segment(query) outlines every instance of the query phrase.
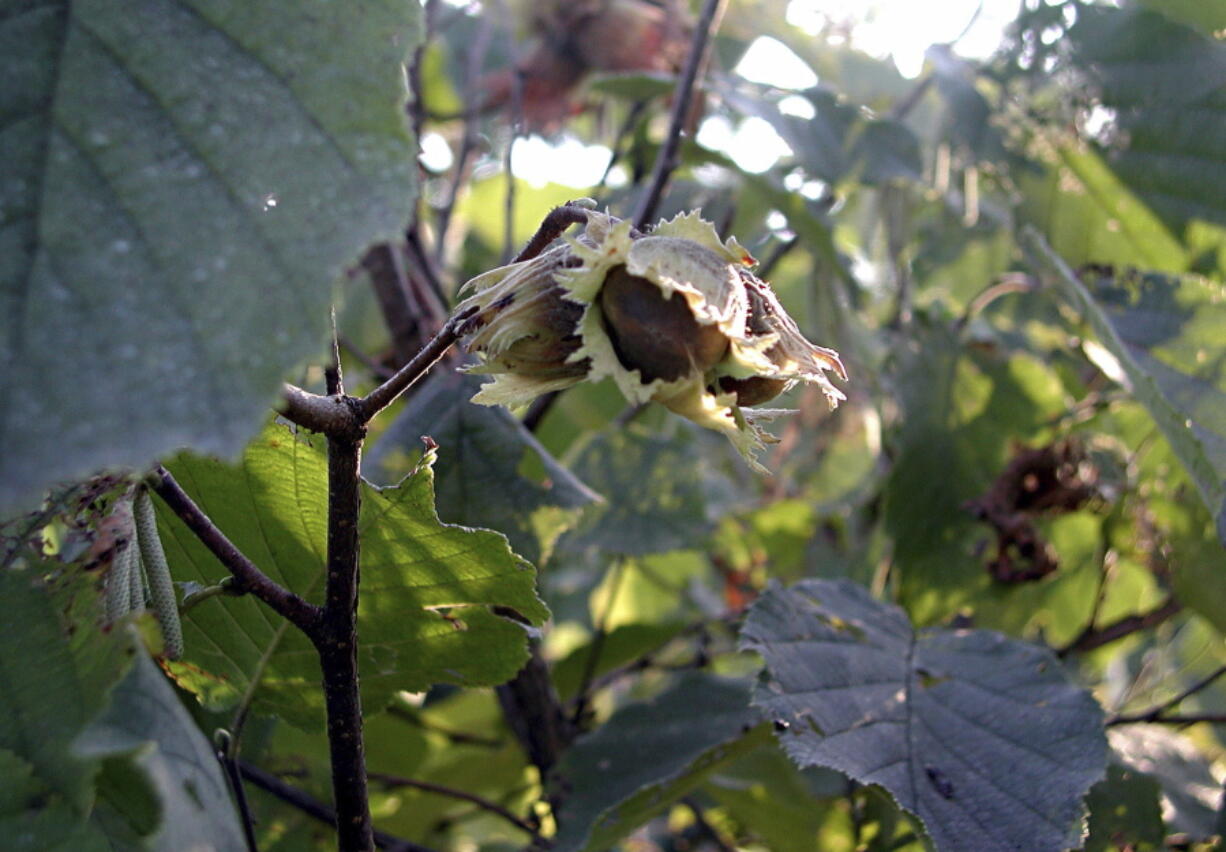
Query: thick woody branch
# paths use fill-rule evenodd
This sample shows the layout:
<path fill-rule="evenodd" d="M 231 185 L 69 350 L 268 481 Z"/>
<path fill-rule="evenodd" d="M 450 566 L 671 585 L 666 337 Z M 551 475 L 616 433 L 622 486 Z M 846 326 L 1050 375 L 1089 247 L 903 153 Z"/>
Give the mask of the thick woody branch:
<path fill-rule="evenodd" d="M 373 841 L 367 789 L 358 665 L 357 601 L 359 577 L 360 462 L 362 435 L 328 437 L 328 533 L 325 602 L 319 631 L 312 637 L 319 654 L 323 681 L 339 848 L 345 852 L 370 849 Z"/>
<path fill-rule="evenodd" d="M 311 393 L 291 384 L 286 383 L 283 387 L 282 402 L 278 412 L 293 423 L 309 430 L 326 434 L 333 434 L 351 431 L 355 424 L 355 415 L 349 403 L 341 396 L 323 396 Z"/>
<path fill-rule="evenodd" d="M 225 536 L 182 488 L 165 468 L 159 464 L 150 479 L 150 486 L 168 506 L 218 559 L 234 578 L 239 590 L 252 594 L 310 636 L 317 631 L 322 613 L 320 609 L 278 584 L 266 575 Z"/>

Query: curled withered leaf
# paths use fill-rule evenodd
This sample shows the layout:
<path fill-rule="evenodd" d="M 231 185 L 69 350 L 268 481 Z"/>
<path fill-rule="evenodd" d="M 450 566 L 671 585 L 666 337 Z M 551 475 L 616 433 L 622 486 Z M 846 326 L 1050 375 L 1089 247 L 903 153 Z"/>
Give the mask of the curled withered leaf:
<path fill-rule="evenodd" d="M 470 338 L 467 347 L 482 359 L 471 371 L 495 376 L 474 398 L 474 402 L 512 407 L 529 402 L 538 395 L 584 381 L 611 378 L 630 403 L 657 402 L 703 426 L 724 433 L 757 471 L 756 455 L 772 438 L 760 424 L 788 412 L 747 407 L 770 400 L 798 381 L 818 383 L 832 408 L 845 397 L 825 375 L 832 371 L 844 381 L 848 378 L 837 353 L 807 341 L 767 284 L 749 271 L 756 262 L 734 239 L 721 240 L 712 225 L 694 212 L 661 223 L 647 236 L 633 230 L 631 223 L 589 210 L 584 233 L 531 259 L 489 271 L 464 285 L 472 293 L 456 310 L 476 310 L 480 327 Z"/>

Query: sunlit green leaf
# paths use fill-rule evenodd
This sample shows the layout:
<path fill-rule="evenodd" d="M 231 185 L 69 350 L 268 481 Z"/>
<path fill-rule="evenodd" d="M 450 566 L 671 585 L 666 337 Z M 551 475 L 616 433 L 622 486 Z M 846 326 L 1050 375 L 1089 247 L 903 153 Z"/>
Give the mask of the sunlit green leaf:
<path fill-rule="evenodd" d="M 534 436 L 503 408 L 478 405 L 468 402 L 482 382 L 443 370 L 416 392 L 367 457 L 367 469 L 406 472 L 406 461 L 420 453 L 422 435 L 431 437 L 440 446 L 434 469 L 438 513 L 445 522 L 496 529 L 506 534 L 516 551 L 536 563 L 542 550 L 533 523 L 534 515 L 543 508 L 576 509 L 601 499 L 539 445 Z M 542 483 L 529 478 L 522 472 L 528 464 L 539 465 L 545 474 Z"/>
<path fill-rule="evenodd" d="M 431 456 L 397 488 L 362 490 L 360 620 L 363 701 L 367 712 L 379 712 L 396 689 L 421 690 L 433 683 L 494 684 L 511 677 L 526 658 L 525 634 L 519 625 L 491 613 L 488 606 L 505 606 L 538 624 L 547 613 L 535 596 L 532 567 L 514 555 L 501 534 L 440 524 L 434 512 Z M 234 543 L 270 577 L 308 599 L 319 602 L 323 594 L 327 487 L 323 438 L 299 438 L 283 426 L 272 425 L 248 447 L 239 467 L 185 454 L 169 466 L 177 479 Z M 179 683 L 218 706 L 251 699 L 257 711 L 277 714 L 304 726 L 319 722 L 323 710 L 317 656 L 305 636 L 252 597 L 207 600 L 184 614 L 186 659 L 172 668 Z M 216 584 L 227 572 L 180 522 L 159 506 L 159 521 L 174 578 Z"/>

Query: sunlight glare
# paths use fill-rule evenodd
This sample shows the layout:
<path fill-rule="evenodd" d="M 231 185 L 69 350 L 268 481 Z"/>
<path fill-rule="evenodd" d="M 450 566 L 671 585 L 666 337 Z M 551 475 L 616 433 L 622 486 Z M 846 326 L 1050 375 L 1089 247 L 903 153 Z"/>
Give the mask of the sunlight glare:
<path fill-rule="evenodd" d="M 947 43 L 957 38 L 971 21 L 981 0 L 946 0 L 936 8 L 931 4 L 917 3 L 912 0 L 872 0 L 851 13 L 845 0 L 791 0 L 787 9 L 787 22 L 815 36 L 826 24 L 850 25 L 852 46 L 881 59 L 891 55 L 899 71 L 904 77 L 915 78 L 923 70 L 925 50 L 932 44 Z M 983 58 L 989 56 L 1000 44 L 1003 31 L 1017 16 L 1019 0 L 982 0 L 982 10 L 970 28 L 957 44 L 954 52 L 964 57 Z"/>
<path fill-rule="evenodd" d="M 733 71 L 749 81 L 779 88 L 799 90 L 811 88 L 817 85 L 818 77 L 806 63 L 784 44 L 774 38 L 763 36 L 754 40 Z"/>
<path fill-rule="evenodd" d="M 602 177 L 612 155 L 611 149 L 602 145 L 585 145 L 576 138 L 568 136 L 558 143 L 549 142 L 539 136 L 534 135 L 527 138 L 519 138 L 515 140 L 511 158 L 512 171 L 516 176 L 535 188 L 541 188 L 551 183 L 576 188 L 588 188 L 596 185 Z"/>

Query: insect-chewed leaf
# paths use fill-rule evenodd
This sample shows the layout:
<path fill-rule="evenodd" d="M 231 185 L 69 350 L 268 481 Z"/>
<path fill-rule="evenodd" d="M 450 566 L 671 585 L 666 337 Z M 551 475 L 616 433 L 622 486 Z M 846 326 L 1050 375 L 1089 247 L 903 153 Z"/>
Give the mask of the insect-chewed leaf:
<path fill-rule="evenodd" d="M 805 580 L 788 589 L 773 585 L 755 604 L 742 631 L 742 647 L 760 652 L 767 667 L 753 702 L 780 723 L 779 737 L 787 753 L 801 766 L 819 765 L 836 769 L 863 783 L 881 785 L 907 810 L 919 816 L 937 848 L 945 852 L 994 852 L 1061 849 L 1079 845 L 1083 823 L 1082 796 L 1105 771 L 1106 749 L 1101 710 L 1089 694 L 1070 682 L 1051 651 L 988 631 L 931 629 L 916 632 L 900 608 L 872 599 L 864 589 L 846 581 Z"/>

